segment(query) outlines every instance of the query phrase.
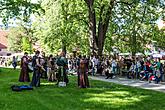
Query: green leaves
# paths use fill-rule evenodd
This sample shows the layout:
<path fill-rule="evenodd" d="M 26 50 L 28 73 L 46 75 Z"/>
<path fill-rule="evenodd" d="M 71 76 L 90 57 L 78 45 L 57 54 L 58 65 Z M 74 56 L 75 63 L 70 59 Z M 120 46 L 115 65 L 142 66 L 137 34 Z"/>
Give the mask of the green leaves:
<path fill-rule="evenodd" d="M 3 19 L 3 21 L 6 25 L 8 22 L 8 20 L 14 17 L 17 17 L 17 19 L 19 18 L 25 21 L 26 22 L 27 22 L 29 17 L 30 17 L 32 13 L 35 13 L 44 12 L 44 11 L 41 7 L 39 3 L 31 3 L 31 0 L 30 1 L 28 0 L 1 0 L 0 5 L 0 17 L 4 18 Z"/>
<path fill-rule="evenodd" d="M 22 37 L 22 48 L 23 52 L 27 52 L 32 53 L 30 52 L 31 50 L 31 45 L 33 44 L 30 44 L 29 39 L 26 37 Z"/>
<path fill-rule="evenodd" d="M 154 1 L 150 1 L 142 0 L 144 1 L 137 0 L 135 1 L 129 1 L 129 3 L 128 3 L 124 1 L 118 1 L 118 7 L 116 7 L 114 8 L 113 19 L 113 23 L 114 21 L 115 25 L 118 25 L 114 30 L 116 34 L 118 37 L 117 39 L 121 41 L 119 43 L 117 42 L 113 45 L 116 45 L 121 49 L 119 50 L 123 50 L 122 48 L 125 48 L 117 45 L 119 44 L 121 44 L 122 43 L 126 46 L 128 46 L 127 50 L 124 50 L 128 52 L 131 51 L 135 53 L 136 52 L 143 52 L 144 48 L 145 50 L 145 45 L 153 40 L 152 37 L 151 37 L 154 32 L 154 27 L 157 25 L 156 22 L 159 18 L 161 16 L 161 12 L 157 12 L 157 10 L 162 9 L 159 7 L 163 4 L 157 1 L 155 3 Z"/>
<path fill-rule="evenodd" d="M 0 9 L 1 15 L 4 19 L 4 23 L 14 16 L 24 21 L 26 26 L 29 27 L 30 18 L 31 14 L 35 15 L 35 21 L 32 25 L 31 29 L 33 36 L 30 34 L 32 42 L 37 41 L 41 43 L 46 52 L 50 53 L 52 52 L 57 53 L 61 48 L 63 44 L 65 44 L 69 52 L 72 52 L 73 48 L 79 48 L 84 53 L 89 53 L 90 48 L 89 43 L 91 31 L 89 30 L 90 22 L 88 13 L 89 11 L 89 7 L 84 0 L 42 0 L 42 3 L 32 3 L 27 0 L 1 0 Z M 110 4 L 111 0 L 94 0 L 91 9 L 91 11 L 95 12 L 96 22 L 96 36 L 98 44 L 101 42 L 104 44 L 104 51 L 110 53 L 113 46 L 117 47 L 122 52 L 141 52 L 145 49 L 145 45 L 153 40 L 157 41 L 159 45 L 163 46 L 164 41 L 159 39 L 163 39 L 164 32 L 156 29 L 156 23 L 157 19 L 164 17 L 164 7 L 165 3 L 161 0 L 116 0 L 111 14 L 110 10 Z M 101 35 L 103 33 L 105 34 L 105 38 L 101 39 L 102 38 L 98 39 L 99 34 Z M 102 27 L 103 31 L 99 33 L 99 26 Z"/>
<path fill-rule="evenodd" d="M 8 49 L 11 51 L 18 52 L 22 51 L 25 52 L 32 53 L 32 41 L 35 39 L 33 39 L 31 34 L 33 33 L 28 32 L 28 33 L 26 32 L 30 30 L 26 30 L 28 29 L 24 27 L 20 25 L 21 26 L 19 26 L 15 28 L 11 28 L 10 31 L 9 35 L 8 36 Z"/>
<path fill-rule="evenodd" d="M 57 53 L 62 46 L 63 42 L 67 46 L 67 50 L 71 52 L 72 52 L 73 48 L 80 46 L 77 44 L 80 44 L 88 42 L 86 38 L 84 42 L 83 34 L 85 36 L 87 31 L 86 28 L 87 27 L 86 20 L 86 14 L 83 14 L 84 12 L 85 7 L 82 2 L 75 0 L 62 0 L 64 1 L 58 0 L 54 0 L 56 1 L 50 0 L 44 0 L 42 3 L 42 5 L 45 10 L 45 15 L 40 16 L 37 18 L 42 19 L 41 21 L 37 20 L 33 26 L 36 30 L 34 34 L 39 33 L 37 34 L 40 42 L 46 46 L 47 46 L 51 49 L 50 50 L 49 52 L 53 52 Z M 89 44 L 85 44 L 85 47 L 81 46 L 84 48 Z"/>

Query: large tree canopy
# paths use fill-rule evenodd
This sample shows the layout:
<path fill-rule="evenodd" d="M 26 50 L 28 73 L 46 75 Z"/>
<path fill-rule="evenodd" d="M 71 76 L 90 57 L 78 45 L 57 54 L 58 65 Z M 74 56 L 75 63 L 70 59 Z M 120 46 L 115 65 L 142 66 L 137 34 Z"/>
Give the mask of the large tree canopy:
<path fill-rule="evenodd" d="M 88 46 L 91 50 L 90 53 L 95 53 L 101 55 L 103 51 L 108 51 L 112 50 L 112 46 L 118 47 L 120 51 L 131 51 L 134 55 L 137 51 L 142 52 L 144 48 L 146 43 L 148 43 L 153 39 L 153 35 L 156 28 L 156 21 L 162 16 L 163 19 L 164 3 L 162 0 L 152 0 L 148 1 L 144 0 L 96 0 L 65 0 L 61 1 L 57 0 L 50 0 L 48 1 L 44 0 L 43 5 L 46 13 L 44 23 L 47 28 L 45 31 L 43 29 L 45 41 L 50 47 L 55 48 L 61 42 L 66 44 L 68 49 L 73 47 L 71 46 L 75 46 L 86 45 L 83 47 L 88 48 Z"/>
<path fill-rule="evenodd" d="M 89 22 L 89 33 L 91 40 L 91 42 L 92 50 L 96 50 L 97 55 L 101 55 L 103 50 L 103 46 L 105 46 L 105 40 L 108 34 L 109 35 L 116 43 L 118 48 L 124 49 L 127 43 L 127 45 L 131 48 L 127 48 L 134 54 L 138 51 L 142 51 L 143 48 L 146 43 L 146 42 L 151 40 L 151 38 L 148 33 L 152 34 L 154 28 L 153 28 L 156 24 L 156 22 L 162 14 L 165 3 L 163 1 L 159 0 L 148 0 L 150 1 L 144 0 L 124 0 L 126 1 L 118 0 L 84 0 L 86 3 L 88 8 Z M 122 43 L 123 44 L 125 45 L 121 47 Z"/>
<path fill-rule="evenodd" d="M 42 45 L 43 44 L 46 49 L 52 52 L 57 51 L 62 47 L 63 51 L 69 50 L 68 51 L 72 52 L 74 48 L 78 48 L 84 53 L 88 53 L 100 55 L 104 52 L 108 52 L 113 51 L 113 47 L 118 48 L 122 52 L 131 52 L 134 54 L 137 52 L 143 52 L 146 44 L 150 43 L 152 40 L 156 40 L 160 46 L 158 47 L 164 47 L 164 39 L 161 40 L 159 39 L 164 37 L 164 31 L 159 31 L 156 22 L 159 18 L 164 19 L 165 5 L 164 0 L 101 0 L 42 0 L 41 5 L 32 3 L 27 0 L 3 0 L 0 2 L 4 5 L 0 9 L 1 13 L 1 17 L 5 18 L 4 21 L 14 16 L 24 16 L 22 20 L 29 20 L 25 19 L 31 14 L 35 12 L 39 12 L 38 9 L 43 9 L 45 12 L 45 14 L 36 15 L 36 21 L 32 25 L 33 35 L 37 37 Z"/>

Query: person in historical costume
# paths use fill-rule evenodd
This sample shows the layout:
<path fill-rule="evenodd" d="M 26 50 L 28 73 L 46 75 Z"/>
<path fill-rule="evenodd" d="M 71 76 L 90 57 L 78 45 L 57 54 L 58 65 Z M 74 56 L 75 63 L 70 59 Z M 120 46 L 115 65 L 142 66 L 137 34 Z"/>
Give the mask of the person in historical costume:
<path fill-rule="evenodd" d="M 42 51 L 41 53 L 41 57 L 40 61 L 41 59 L 41 64 L 46 71 L 41 70 L 41 78 L 47 79 L 47 57 L 45 56 L 45 52 Z"/>
<path fill-rule="evenodd" d="M 19 79 L 20 82 L 30 82 L 30 79 L 28 71 L 28 54 L 29 53 L 25 52 L 23 57 L 21 59 L 21 71 Z"/>
<path fill-rule="evenodd" d="M 39 56 L 40 52 L 38 51 L 36 51 L 34 56 L 33 57 L 32 61 L 33 71 L 33 75 L 31 85 L 30 83 L 31 86 L 40 87 L 40 82 L 41 70 L 44 71 L 45 71 L 45 70 L 41 64 L 41 58 Z"/>
<path fill-rule="evenodd" d="M 48 81 L 55 81 L 56 79 L 56 73 L 55 75 L 56 70 L 56 66 L 55 62 L 53 58 L 53 55 L 50 55 L 47 62 L 47 68 L 48 66 L 47 71 Z"/>
<path fill-rule="evenodd" d="M 68 67 L 67 65 L 68 65 L 67 59 L 65 58 L 65 54 L 63 51 L 57 59 L 57 60 L 56 64 L 58 65 L 58 71 L 56 76 L 57 78 L 57 85 L 58 85 L 60 81 L 65 82 L 67 84 L 69 81 L 67 74 L 67 71 L 66 71 Z"/>
<path fill-rule="evenodd" d="M 82 57 L 81 56 L 80 54 L 79 57 L 78 57 L 76 62 L 77 68 L 78 81 L 78 86 L 80 86 L 80 61 Z"/>
<path fill-rule="evenodd" d="M 87 61 L 85 56 L 80 60 L 79 73 L 79 80 L 78 84 L 79 82 L 79 87 L 82 88 L 88 88 L 89 86 L 88 74 L 87 69 Z"/>

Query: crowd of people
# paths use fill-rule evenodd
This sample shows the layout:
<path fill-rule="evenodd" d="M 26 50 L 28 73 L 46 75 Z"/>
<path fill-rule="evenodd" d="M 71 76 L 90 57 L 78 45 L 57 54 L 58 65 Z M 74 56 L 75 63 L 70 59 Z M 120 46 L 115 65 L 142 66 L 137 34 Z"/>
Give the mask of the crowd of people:
<path fill-rule="evenodd" d="M 48 57 L 46 57 L 44 52 L 41 52 L 41 56 L 39 51 L 36 51 L 34 56 L 29 58 L 28 53 L 25 52 L 24 56 L 21 59 L 21 70 L 19 80 L 21 82 L 30 82 L 30 79 L 29 72 L 32 72 L 33 74 L 32 79 L 30 85 L 35 87 L 39 87 L 40 85 L 40 78 L 43 78 L 48 80 L 49 81 L 53 82 L 57 82 L 56 85 L 59 85 L 61 81 L 67 85 L 69 82 L 68 73 L 68 59 L 64 56 L 66 56 L 64 52 L 61 52 L 60 55 L 56 56 L 51 55 Z M 88 78 L 86 64 L 87 64 L 87 60 L 83 57 L 81 59 L 81 56 L 79 60 L 77 60 L 77 65 L 78 81 L 78 86 L 81 88 L 85 88 L 89 87 L 89 83 Z"/>
<path fill-rule="evenodd" d="M 126 77 L 130 79 L 133 79 L 146 80 L 150 82 L 155 80 L 155 83 L 160 83 L 158 82 L 164 81 L 164 67 L 165 67 L 163 63 L 161 63 L 159 58 L 153 58 L 152 56 L 144 57 L 137 57 L 127 58 L 115 56 L 108 57 L 110 56 L 103 57 L 93 56 L 88 57 L 79 55 L 78 57 L 72 57 L 66 58 L 65 52 L 61 52 L 60 55 L 55 56 L 51 55 L 49 55 L 49 57 L 45 56 L 45 53 L 43 52 L 36 51 L 34 56 L 29 58 L 28 53 L 25 52 L 24 56 L 21 59 L 21 70 L 19 80 L 20 82 L 31 82 L 30 85 L 32 86 L 39 87 L 40 85 L 40 78 L 43 78 L 47 80 L 47 81 L 56 82 L 56 85 L 59 85 L 60 82 L 64 82 L 67 85 L 69 82 L 68 74 L 72 74 L 76 72 L 78 81 L 77 80 L 78 86 L 78 87 L 82 88 L 86 88 L 90 87 L 88 76 L 91 75 L 93 76 L 98 75 L 106 76 L 106 79 L 110 78 L 121 77 Z M 29 72 L 33 72 L 32 80 L 30 81 Z"/>
<path fill-rule="evenodd" d="M 87 65 L 87 73 L 91 75 L 97 75 L 95 74 L 101 75 L 105 75 L 106 77 L 106 79 L 111 78 L 113 78 L 117 76 L 122 77 L 126 77 L 129 79 L 134 79 L 145 80 L 150 82 L 154 81 L 156 83 L 160 83 L 158 82 L 164 81 L 165 63 L 161 62 L 160 58 L 154 58 L 151 56 L 145 56 L 128 57 L 114 56 L 108 57 L 110 56 L 103 57 L 91 56 L 87 58 L 86 57 L 87 62 L 86 67 Z M 70 61 L 69 62 L 68 67 L 69 65 L 69 70 L 76 70 L 77 58 L 72 58 L 68 60 Z"/>
<path fill-rule="evenodd" d="M 16 69 L 18 61 L 18 57 L 14 56 L 1 56 L 0 59 L 0 66 L 2 67 L 6 67 L 13 66 L 14 68 L 15 69 Z"/>
<path fill-rule="evenodd" d="M 10 58 L 6 57 L 0 57 L 0 65 L 4 67 L 8 67 L 9 65 Z"/>

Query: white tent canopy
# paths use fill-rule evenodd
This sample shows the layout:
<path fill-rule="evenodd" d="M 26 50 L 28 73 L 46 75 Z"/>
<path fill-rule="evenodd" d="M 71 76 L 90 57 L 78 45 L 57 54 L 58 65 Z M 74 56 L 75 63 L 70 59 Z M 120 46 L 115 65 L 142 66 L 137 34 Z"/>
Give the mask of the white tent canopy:
<path fill-rule="evenodd" d="M 123 56 L 128 56 L 132 54 L 130 53 L 121 53 L 118 55 Z M 134 55 L 139 56 L 145 55 L 142 53 L 137 53 Z"/>
<path fill-rule="evenodd" d="M 130 53 L 121 53 L 118 55 L 123 56 L 128 56 L 132 54 Z"/>
<path fill-rule="evenodd" d="M 165 56 L 165 52 L 163 52 L 159 54 L 161 54 L 161 55 Z"/>
<path fill-rule="evenodd" d="M 159 54 L 153 54 L 153 56 L 152 54 L 153 58 L 162 58 L 163 55 Z"/>
<path fill-rule="evenodd" d="M 16 53 L 12 54 L 12 56 L 23 56 L 25 54 L 23 53 Z"/>
<path fill-rule="evenodd" d="M 141 53 L 137 53 L 134 55 L 139 56 L 143 56 L 145 54 Z"/>

